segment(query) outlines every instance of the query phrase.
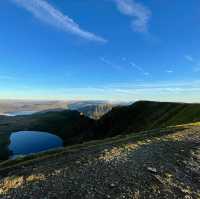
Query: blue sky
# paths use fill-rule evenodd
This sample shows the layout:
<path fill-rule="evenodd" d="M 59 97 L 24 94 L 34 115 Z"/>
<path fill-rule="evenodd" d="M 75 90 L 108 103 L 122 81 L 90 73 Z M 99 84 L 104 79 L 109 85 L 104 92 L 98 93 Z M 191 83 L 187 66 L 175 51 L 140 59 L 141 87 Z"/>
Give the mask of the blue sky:
<path fill-rule="evenodd" d="M 199 49 L 200 21 L 200 0 L 194 0 L 189 1 L 171 0 L 86 0 L 65 1 L 57 0 L 2 0 L 0 6 L 0 98 L 27 99 L 43 99 L 114 100 L 126 101 L 143 100 L 176 101 L 200 102 L 200 53 Z"/>

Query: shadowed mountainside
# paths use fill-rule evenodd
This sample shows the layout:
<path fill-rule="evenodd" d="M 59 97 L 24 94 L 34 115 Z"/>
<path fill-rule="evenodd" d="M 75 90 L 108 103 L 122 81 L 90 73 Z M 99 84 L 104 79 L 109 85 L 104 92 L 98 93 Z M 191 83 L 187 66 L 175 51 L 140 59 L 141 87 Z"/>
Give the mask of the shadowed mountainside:
<path fill-rule="evenodd" d="M 126 134 L 132 132 L 137 132 L 147 130 L 175 125 L 200 121 L 200 104 L 173 103 L 163 102 L 139 101 L 129 106 L 123 106 L 115 107 L 101 118 L 98 121 L 96 130 L 98 135 L 103 136 L 102 133 L 104 134 L 104 137 L 108 137 L 120 134 Z"/>
<path fill-rule="evenodd" d="M 47 112 L 37 113 L 32 115 L 22 116 L 8 117 L 4 116 L 0 116 L 0 134 L 13 132 L 18 131 L 44 131 L 49 132 L 55 134 L 59 136 L 67 143 L 73 144 L 76 143 L 80 141 L 86 137 L 89 139 L 92 127 L 94 126 L 94 120 L 91 119 L 81 114 L 77 111 L 73 111 L 67 110 L 63 111 Z"/>
<path fill-rule="evenodd" d="M 94 120 L 84 116 L 77 111 L 69 111 L 68 110 L 64 111 L 44 112 L 31 115 L 10 117 L 4 116 L 0 116 L 0 160 L 8 159 L 10 152 L 8 148 L 10 141 L 10 135 L 12 132 L 23 131 L 40 131 L 49 132 L 54 134 L 62 138 L 64 142 L 64 145 L 71 145 L 84 142 L 93 139 L 94 135 L 92 130 L 94 125 Z"/>

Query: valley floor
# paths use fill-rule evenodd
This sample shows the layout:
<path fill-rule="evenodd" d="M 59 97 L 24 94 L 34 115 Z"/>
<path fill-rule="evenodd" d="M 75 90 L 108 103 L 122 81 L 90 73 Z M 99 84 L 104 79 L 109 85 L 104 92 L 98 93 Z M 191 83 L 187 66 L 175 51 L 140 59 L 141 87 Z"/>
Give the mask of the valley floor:
<path fill-rule="evenodd" d="M 3 168 L 0 164 L 0 198 L 3 199 L 9 198 L 14 199 L 43 199 L 56 198 L 60 199 L 64 198 L 69 199 L 102 199 L 106 198 L 121 199 L 157 198 L 164 199 L 175 198 L 196 199 L 200 198 L 200 126 L 195 125 L 189 126 L 182 126 L 174 128 L 169 128 L 165 130 L 157 130 L 129 135 L 125 137 L 119 137 L 97 142 L 91 142 L 80 149 L 76 148 L 67 150 L 54 155 L 33 160 L 35 161 L 21 163 L 8 169 Z"/>

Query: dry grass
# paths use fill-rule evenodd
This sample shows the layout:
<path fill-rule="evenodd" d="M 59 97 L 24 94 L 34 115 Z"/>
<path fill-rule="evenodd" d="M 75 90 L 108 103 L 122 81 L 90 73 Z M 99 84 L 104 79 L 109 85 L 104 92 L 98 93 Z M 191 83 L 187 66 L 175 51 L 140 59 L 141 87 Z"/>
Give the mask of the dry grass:
<path fill-rule="evenodd" d="M 35 175 L 31 175 L 26 177 L 24 176 L 16 176 L 8 177 L 3 180 L 4 181 L 0 183 L 0 194 L 5 194 L 9 192 L 10 190 L 18 188 L 22 186 L 27 183 L 31 183 L 45 180 L 45 176 L 42 174 L 39 174 Z"/>
<path fill-rule="evenodd" d="M 196 126 L 200 126 L 200 122 L 196 122 L 194 123 L 185 124 L 173 126 L 171 127 L 189 127 Z"/>
<path fill-rule="evenodd" d="M 33 182 L 38 181 L 45 180 L 45 176 L 42 174 L 38 174 L 40 175 L 31 175 L 26 178 L 26 182 Z"/>
<path fill-rule="evenodd" d="M 121 145 L 123 146 L 115 147 L 111 148 L 110 150 L 106 149 L 105 149 L 99 157 L 98 159 L 107 162 L 117 159 L 119 160 L 120 159 L 125 158 L 128 154 L 130 152 L 136 150 L 142 146 L 148 144 L 152 142 L 152 140 L 148 139 L 144 141 L 131 142 Z"/>
<path fill-rule="evenodd" d="M 101 160 L 108 162 L 118 158 L 122 157 L 122 156 L 124 153 L 124 149 L 121 147 L 115 147 L 110 150 L 105 149 L 103 153 L 102 153 L 98 159 Z"/>
<path fill-rule="evenodd" d="M 24 183 L 24 177 L 18 177 L 12 176 L 14 177 L 9 177 L 5 178 L 1 184 L 0 189 L 0 194 L 7 193 L 10 189 L 14 189 L 19 187 L 23 185 Z"/>
<path fill-rule="evenodd" d="M 143 141 L 129 141 L 129 143 L 124 144 L 117 147 L 116 146 L 110 149 L 105 149 L 101 154 L 98 159 L 107 162 L 114 160 L 118 160 L 124 158 L 128 155 L 129 152 L 134 151 L 145 145 L 146 145 L 162 141 L 182 141 L 191 136 L 194 136 L 192 132 L 188 131 L 187 133 L 183 133 L 180 129 L 180 131 L 175 131 L 177 132 L 167 135 L 165 135 L 161 137 L 148 138 L 143 140 Z M 185 125 L 180 125 L 175 127 L 185 127 L 200 126 L 200 122 L 196 123 L 193 123 Z M 131 140 L 131 138 L 129 139 Z"/>

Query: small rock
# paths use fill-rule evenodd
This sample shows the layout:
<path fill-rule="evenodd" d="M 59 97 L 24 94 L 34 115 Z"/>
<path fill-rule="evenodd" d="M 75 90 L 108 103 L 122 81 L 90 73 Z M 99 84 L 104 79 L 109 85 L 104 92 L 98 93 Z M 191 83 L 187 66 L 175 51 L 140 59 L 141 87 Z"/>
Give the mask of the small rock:
<path fill-rule="evenodd" d="M 112 187 L 115 187 L 115 185 L 116 184 L 112 183 L 111 182 L 110 187 L 114 188 Z"/>
<path fill-rule="evenodd" d="M 192 197 L 188 195 L 187 195 L 183 198 L 186 199 L 192 199 Z"/>
<path fill-rule="evenodd" d="M 147 170 L 153 173 L 157 173 L 157 169 L 152 167 L 148 167 Z"/>

